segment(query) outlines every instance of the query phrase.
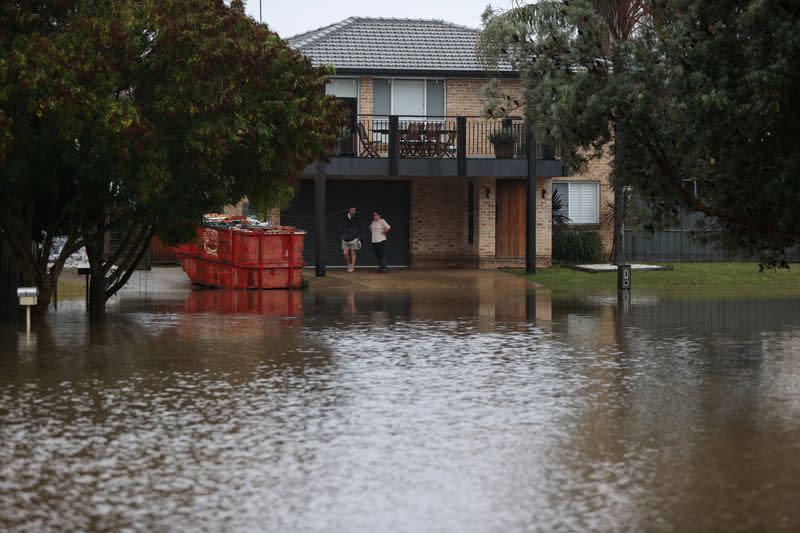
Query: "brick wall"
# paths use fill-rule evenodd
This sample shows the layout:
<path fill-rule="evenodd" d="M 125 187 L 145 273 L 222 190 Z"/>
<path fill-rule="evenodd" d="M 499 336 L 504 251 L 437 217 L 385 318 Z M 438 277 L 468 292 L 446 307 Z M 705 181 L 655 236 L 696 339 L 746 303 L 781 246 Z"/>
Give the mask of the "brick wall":
<path fill-rule="evenodd" d="M 524 267 L 523 262 L 497 264 L 495 243 L 496 231 L 496 190 L 494 177 L 482 177 L 474 179 L 475 211 L 474 243 L 469 246 L 467 238 L 467 209 L 468 179 L 458 177 L 446 178 L 413 178 L 411 186 L 410 250 L 412 268 L 467 268 Z M 546 199 L 537 194 L 537 266 L 546 267 L 551 265 L 552 233 L 550 203 L 551 179 L 540 177 L 537 181 L 537 190 L 546 189 Z M 487 197 L 485 193 L 487 186 L 491 192 Z"/>
<path fill-rule="evenodd" d="M 474 246 L 467 246 L 466 206 L 467 182 L 464 178 L 454 177 L 426 177 L 412 179 L 411 188 L 410 244 L 411 266 L 419 268 L 452 268 L 476 265 Z"/>
<path fill-rule="evenodd" d="M 611 210 L 607 205 L 614 202 L 614 191 L 609 181 L 611 171 L 612 157 L 608 150 L 601 158 L 589 160 L 581 171 L 568 177 L 560 178 L 554 178 L 555 181 L 595 181 L 600 183 L 600 193 L 599 197 L 600 205 L 600 223 L 596 225 L 580 226 L 599 232 L 603 244 L 605 253 L 610 256 L 613 243 L 613 218 L 608 217 L 607 213 Z M 608 222 L 604 223 L 603 218 L 608 218 Z"/>
<path fill-rule="evenodd" d="M 358 111 L 359 113 L 368 115 L 373 113 L 374 108 L 373 89 L 373 78 L 369 77 L 361 77 L 359 80 L 359 94 Z"/>
<path fill-rule="evenodd" d="M 537 186 L 536 225 L 536 264 L 537 268 L 545 268 L 551 266 L 552 246 L 552 179 L 539 177 L 536 181 Z M 544 189 L 544 199 L 538 192 Z"/>
<path fill-rule="evenodd" d="M 492 194 L 486 195 L 485 190 L 495 191 L 496 177 L 482 177 L 477 179 L 475 183 L 476 203 L 476 241 L 478 249 L 479 263 L 480 268 L 494 268 L 496 264 L 496 243 L 495 239 L 496 231 L 496 197 Z"/>
<path fill-rule="evenodd" d="M 483 93 L 483 88 L 489 80 L 483 79 L 462 79 L 455 78 L 445 80 L 445 94 L 446 114 L 457 116 L 482 116 L 487 100 Z M 522 92 L 520 80 L 501 80 L 500 89 L 504 94 L 508 94 L 521 102 Z M 522 109 L 512 110 L 510 114 L 521 116 L 523 112 Z"/>

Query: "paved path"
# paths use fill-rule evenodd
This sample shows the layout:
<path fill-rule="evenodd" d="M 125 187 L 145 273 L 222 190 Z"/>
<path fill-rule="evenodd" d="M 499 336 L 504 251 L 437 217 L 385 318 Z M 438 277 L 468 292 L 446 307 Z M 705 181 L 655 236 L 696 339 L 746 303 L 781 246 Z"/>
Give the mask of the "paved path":
<path fill-rule="evenodd" d="M 329 269 L 325 278 L 315 278 L 313 271 L 306 271 L 306 278 L 309 282 L 310 290 L 325 289 L 353 289 L 373 291 L 389 291 L 414 289 L 419 290 L 436 290 L 474 287 L 485 289 L 494 287 L 498 290 L 518 290 L 523 291 L 527 288 L 542 286 L 516 275 L 494 270 L 443 269 L 439 270 L 395 269 L 386 274 L 379 274 L 369 267 L 349 274 L 343 269 Z"/>
<path fill-rule="evenodd" d="M 372 291 L 420 290 L 458 289 L 468 287 L 477 287 L 483 289 L 495 287 L 499 290 L 522 290 L 540 285 L 515 275 L 495 270 L 483 270 L 445 269 L 437 270 L 395 269 L 386 274 L 379 274 L 370 268 L 365 268 L 348 274 L 344 269 L 329 269 L 325 278 L 315 278 L 313 269 L 306 269 L 304 275 L 310 286 L 310 290 L 327 289 L 352 289 Z M 150 271 L 137 271 L 120 293 L 129 296 L 140 292 L 154 294 L 177 294 L 189 291 L 192 287 L 187 276 L 180 267 L 155 267 Z"/>

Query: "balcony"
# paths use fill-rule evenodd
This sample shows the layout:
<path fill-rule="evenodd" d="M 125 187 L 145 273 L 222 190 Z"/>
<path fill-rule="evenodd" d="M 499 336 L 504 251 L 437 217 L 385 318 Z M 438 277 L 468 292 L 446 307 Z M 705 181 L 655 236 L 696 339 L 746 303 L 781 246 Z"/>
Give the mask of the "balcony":
<path fill-rule="evenodd" d="M 410 176 L 523 177 L 532 172 L 541 177 L 561 176 L 564 172 L 556 147 L 536 141 L 534 146 L 530 145 L 530 129 L 522 118 L 491 119 L 465 116 L 416 117 L 382 116 L 359 114 L 355 120 L 342 127 L 342 134 L 329 161 L 323 167 L 328 176 Z M 498 147 L 490 141 L 492 136 L 502 136 L 507 142 Z M 535 168 L 529 168 L 528 153 L 537 153 Z M 314 176 L 316 167 L 312 164 L 305 169 L 304 176 Z"/>

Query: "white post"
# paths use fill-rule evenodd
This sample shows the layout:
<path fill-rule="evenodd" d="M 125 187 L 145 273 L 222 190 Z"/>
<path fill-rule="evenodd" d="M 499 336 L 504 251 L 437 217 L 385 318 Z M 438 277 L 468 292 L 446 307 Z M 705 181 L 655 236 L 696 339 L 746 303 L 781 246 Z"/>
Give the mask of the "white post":
<path fill-rule="evenodd" d="M 38 300 L 38 289 L 35 287 L 21 287 L 16 290 L 20 305 L 26 306 L 26 332 L 29 338 L 30 335 L 31 325 L 30 309 L 32 305 L 36 305 Z"/>

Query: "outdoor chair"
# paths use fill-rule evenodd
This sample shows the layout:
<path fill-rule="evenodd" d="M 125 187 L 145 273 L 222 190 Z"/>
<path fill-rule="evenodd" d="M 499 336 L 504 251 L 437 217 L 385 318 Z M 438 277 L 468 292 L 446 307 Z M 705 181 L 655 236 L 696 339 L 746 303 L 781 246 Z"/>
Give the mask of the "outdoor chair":
<path fill-rule="evenodd" d="M 456 158 L 456 148 L 455 146 L 456 132 L 452 131 L 448 131 L 443 134 L 440 134 L 434 147 L 434 155 L 439 157 Z"/>
<path fill-rule="evenodd" d="M 419 156 L 421 152 L 422 140 L 421 130 L 424 126 L 421 128 L 419 123 L 410 123 L 406 131 L 400 134 L 400 157 L 410 157 Z"/>
<path fill-rule="evenodd" d="M 423 143 L 422 150 L 425 156 L 429 157 L 437 155 L 437 147 L 441 140 L 441 124 L 438 122 L 427 122 L 423 134 Z"/>
<path fill-rule="evenodd" d="M 379 152 L 382 147 L 382 142 L 375 140 L 371 140 L 367 134 L 366 128 L 363 123 L 359 121 L 357 125 L 358 135 L 361 145 L 361 151 L 358 157 L 364 157 L 375 158 L 380 157 Z"/>

